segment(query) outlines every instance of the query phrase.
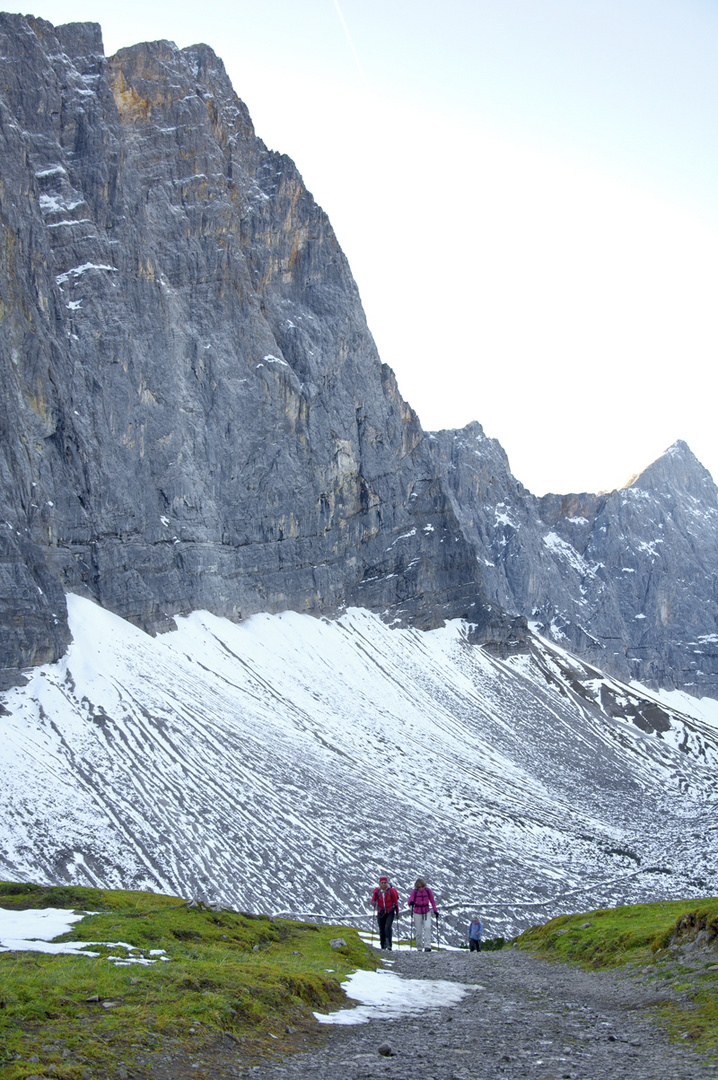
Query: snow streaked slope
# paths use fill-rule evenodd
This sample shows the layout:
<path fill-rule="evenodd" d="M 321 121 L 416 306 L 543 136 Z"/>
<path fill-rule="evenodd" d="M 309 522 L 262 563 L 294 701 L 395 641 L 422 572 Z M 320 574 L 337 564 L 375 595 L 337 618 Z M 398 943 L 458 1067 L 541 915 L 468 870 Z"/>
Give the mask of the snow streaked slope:
<path fill-rule="evenodd" d="M 148 888 L 215 899 L 249 910 L 340 913 L 363 910 L 379 869 L 388 869 L 404 898 L 418 873 L 428 877 L 444 910 L 453 904 L 485 912 L 490 934 L 577 906 L 718 891 L 712 855 L 718 761 L 718 731 L 712 723 L 668 710 L 536 638 L 532 653 L 501 662 L 470 642 L 468 628 L 459 622 L 431 632 L 391 629 L 369 612 L 353 609 L 335 622 L 292 613 L 254 617 L 238 625 L 202 612 L 178 621 L 179 630 L 154 639 L 85 599 L 67 597 L 74 643 L 60 663 L 33 671 L 28 685 L 4 694 L 0 775 L 0 876 Z"/>

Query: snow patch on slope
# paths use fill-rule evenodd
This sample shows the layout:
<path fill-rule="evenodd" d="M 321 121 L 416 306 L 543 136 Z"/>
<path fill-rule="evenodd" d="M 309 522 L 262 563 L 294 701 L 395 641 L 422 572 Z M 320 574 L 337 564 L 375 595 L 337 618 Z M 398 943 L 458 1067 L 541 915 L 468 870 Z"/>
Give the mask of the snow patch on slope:
<path fill-rule="evenodd" d="M 153 638 L 87 600 L 67 597 L 73 643 L 63 660 L 30 672 L 28 685 L 4 694 L 3 760 L 0 766 L 0 875 L 193 895 L 253 911 L 364 912 L 378 870 L 389 869 L 403 899 L 419 872 L 431 881 L 443 910 L 483 911 L 491 935 L 560 911 L 660 895 L 698 894 L 718 887 L 704 843 L 714 821 L 718 736 L 715 727 L 676 713 L 643 730 L 637 690 L 613 682 L 610 696 L 595 669 L 579 671 L 570 655 L 536 638 L 533 655 L 502 662 L 471 642 L 469 627 L 457 621 L 432 632 L 389 628 L 370 612 L 352 609 L 335 622 L 292 613 L 255 616 L 238 625 L 201 611 L 177 620 L 177 631 Z"/>

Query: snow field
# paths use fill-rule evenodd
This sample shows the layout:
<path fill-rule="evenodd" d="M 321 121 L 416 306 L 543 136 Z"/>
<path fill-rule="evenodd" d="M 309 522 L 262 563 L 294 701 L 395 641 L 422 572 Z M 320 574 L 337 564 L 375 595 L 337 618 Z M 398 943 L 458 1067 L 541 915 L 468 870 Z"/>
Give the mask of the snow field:
<path fill-rule="evenodd" d="M 656 892 L 669 896 L 716 888 L 704 843 L 715 806 L 718 727 L 671 709 L 669 729 L 659 737 L 636 726 L 629 713 L 642 694 L 583 666 L 537 637 L 531 653 L 500 662 L 472 643 L 466 625 L 454 622 L 432 632 L 391 629 L 370 612 L 354 609 L 334 621 L 295 614 L 257 615 L 238 625 L 200 611 L 178 621 L 177 631 L 153 638 L 89 601 L 68 595 L 73 644 L 61 662 L 31 671 L 29 684 L 4 694 L 3 755 L 0 776 L 0 874 L 10 879 L 65 881 L 108 887 L 145 888 L 209 900 L 252 911 L 315 913 L 317 917 L 366 912 L 377 873 L 388 870 L 404 904 L 416 876 L 425 876 L 459 931 L 468 912 L 482 911 L 489 937 L 582 904 L 599 906 Z M 687 821 L 698 842 L 685 844 Z M 609 696 L 614 716 L 601 704 Z"/>

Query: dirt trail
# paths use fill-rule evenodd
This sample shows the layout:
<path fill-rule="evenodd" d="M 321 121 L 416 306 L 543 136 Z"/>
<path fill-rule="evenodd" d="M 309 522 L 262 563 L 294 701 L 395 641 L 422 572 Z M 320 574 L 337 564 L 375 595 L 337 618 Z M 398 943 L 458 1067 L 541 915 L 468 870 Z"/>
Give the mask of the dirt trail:
<path fill-rule="evenodd" d="M 657 1025 L 649 1006 L 665 1001 L 672 991 L 657 990 L 652 979 L 623 971 L 588 972 L 561 964 L 545 962 L 514 948 L 498 952 L 471 954 L 464 952 L 392 953 L 393 969 L 405 977 L 443 979 L 477 985 L 460 1004 L 397 1020 L 373 1020 L 360 1025 L 324 1027 L 317 1035 L 306 1034 L 304 1048 L 298 1053 L 253 1067 L 238 1068 L 234 1076 L 270 1080 L 467 1080 L 490 1078 L 545 1080 L 716 1080 L 718 1064 L 696 1054 L 688 1041 L 672 1044 Z M 377 1049 L 388 1042 L 393 1055 L 381 1056 Z"/>

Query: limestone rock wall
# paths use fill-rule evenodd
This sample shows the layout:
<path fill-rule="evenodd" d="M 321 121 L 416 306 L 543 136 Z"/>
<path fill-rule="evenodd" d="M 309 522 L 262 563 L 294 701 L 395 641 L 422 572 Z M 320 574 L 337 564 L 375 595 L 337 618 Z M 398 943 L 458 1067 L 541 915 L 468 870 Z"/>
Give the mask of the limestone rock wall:
<path fill-rule="evenodd" d="M 2 536 L 0 543 L 2 665 L 8 679 L 16 668 L 58 656 L 68 644 L 63 588 L 88 593 L 108 608 L 151 629 L 169 625 L 173 614 L 203 607 L 233 617 L 285 608 L 332 613 L 351 603 L 385 612 L 387 618 L 435 626 L 446 615 L 469 615 L 481 609 L 473 556 L 433 469 L 418 419 L 400 396 L 393 375 L 379 360 L 350 271 L 331 227 L 289 159 L 266 150 L 218 59 L 205 45 L 182 50 L 167 41 L 135 46 L 105 59 L 98 25 L 72 24 L 57 28 L 29 16 L 1 15 L 0 20 L 0 237 L 0 309 Z"/>
<path fill-rule="evenodd" d="M 534 628 L 603 669 L 625 679 L 636 679 L 651 687 L 682 688 L 698 696 L 718 696 L 718 490 L 711 477 L 684 442 L 678 442 L 625 488 L 606 493 L 534 496 L 512 477 L 505 453 L 496 441 L 487 438 L 478 423 L 461 430 L 436 433 L 428 439 L 465 534 L 475 547 L 487 600 L 526 618 Z"/>
<path fill-rule="evenodd" d="M 64 592 L 79 592 L 152 631 L 172 626 L 173 615 L 200 608 L 233 618 L 285 609 L 333 614 L 352 604 L 380 612 L 387 620 L 427 627 L 461 615 L 498 653 L 524 647 L 527 621 L 610 673 L 718 695 L 717 495 L 714 483 L 684 444 L 678 444 L 626 489 L 602 495 L 532 496 L 511 474 L 504 450 L 478 426 L 427 436 L 377 354 L 350 271 L 330 224 L 290 160 L 265 148 L 216 55 L 203 44 L 182 50 L 164 41 L 135 46 L 106 59 L 97 24 L 52 25 L 31 17 L 3 14 L 0 21 L 0 683 L 12 682 L 23 667 L 55 659 L 70 643 Z"/>

